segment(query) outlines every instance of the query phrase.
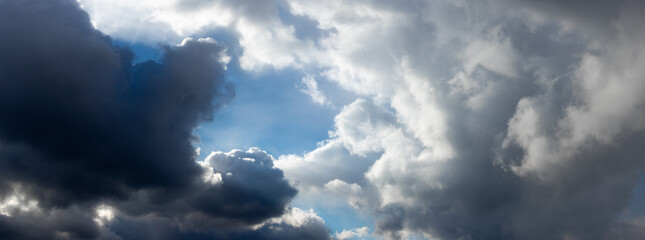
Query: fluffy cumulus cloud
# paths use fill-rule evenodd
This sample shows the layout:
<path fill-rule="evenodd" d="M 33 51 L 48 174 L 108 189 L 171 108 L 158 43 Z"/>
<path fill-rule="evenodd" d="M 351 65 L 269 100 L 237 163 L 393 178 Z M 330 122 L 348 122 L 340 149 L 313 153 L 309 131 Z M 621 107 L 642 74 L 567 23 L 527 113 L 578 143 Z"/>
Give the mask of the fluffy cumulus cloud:
<path fill-rule="evenodd" d="M 460 1 L 410 1 L 400 5 L 387 2 L 333 2 L 341 6 L 293 1 L 293 11 L 311 16 L 323 27 L 335 29 L 339 32 L 325 40 L 330 43 L 328 50 L 335 59 L 326 71 L 330 79 L 349 89 L 372 98 L 382 111 L 390 111 L 393 116 L 392 124 L 368 124 L 374 121 L 360 120 L 361 124 L 342 126 L 337 123 L 349 122 L 350 110 L 338 114 L 336 130 L 330 141 L 343 140 L 351 156 L 363 156 L 367 150 L 380 152 L 364 175 L 364 181 L 349 182 L 371 190 L 364 193 L 378 219 L 375 225 L 377 233 L 390 238 L 400 238 L 420 234 L 428 238 L 465 239 L 497 239 L 501 238 L 544 239 L 572 238 L 577 239 L 611 238 L 620 224 L 614 221 L 626 204 L 643 168 L 643 153 L 639 145 L 643 135 L 642 85 L 645 75 L 639 67 L 645 54 L 634 44 L 643 40 L 642 17 L 643 3 L 628 1 L 611 3 L 572 1 L 542 3 L 493 1 L 464 2 Z M 367 119 L 376 111 L 368 111 L 356 114 Z M 589 10 L 581 15 L 578 6 Z M 349 18 L 347 12 L 360 12 Z M 331 160 L 321 158 L 310 162 Z"/>
<path fill-rule="evenodd" d="M 336 233 L 336 237 L 340 240 L 352 239 L 353 238 L 365 237 L 368 235 L 369 229 L 368 227 L 360 227 L 362 228 L 358 228 L 350 230 L 343 230 L 342 232 L 338 233 Z"/>
<path fill-rule="evenodd" d="M 116 47 L 110 38 L 94 28 L 87 13 L 81 9 L 77 1 L 1 0 L 0 5 L 0 32 L 4 33 L 0 41 L 0 160 L 0 239 L 192 239 L 201 238 L 222 239 L 253 238 L 282 239 L 297 238 L 325 239 L 329 235 L 323 221 L 313 213 L 287 206 L 297 191 L 284 179 L 283 172 L 273 166 L 273 157 L 255 147 L 247 151 L 215 152 L 202 162 L 196 162 L 196 151 L 192 144 L 199 139 L 192 133 L 200 122 L 210 120 L 214 111 L 234 97 L 232 84 L 224 79 L 225 47 L 210 38 L 187 39 L 178 45 L 163 45 L 164 55 L 160 62 L 149 61 L 133 64 L 133 53 L 128 49 Z"/>
<path fill-rule="evenodd" d="M 320 27 L 338 31 L 324 40 L 327 53 L 334 59 L 324 71 L 329 79 L 352 91 L 370 98 L 374 106 L 372 110 L 356 112 L 347 107 L 336 117 L 336 129 L 329 140 L 319 148 L 303 156 L 302 162 L 325 164 L 336 161 L 348 167 L 369 152 L 377 153 L 364 160 L 369 167 L 358 180 L 343 180 L 334 166 L 330 168 L 329 178 L 318 180 L 320 190 L 343 185 L 350 204 L 359 208 L 356 193 L 360 188 L 368 210 L 377 216 L 376 233 L 389 238 L 404 238 L 418 234 L 430 238 L 496 239 L 500 238 L 539 239 L 549 238 L 598 239 L 615 237 L 620 225 L 627 224 L 637 229 L 644 227 L 636 222 L 616 222 L 616 218 L 625 207 L 642 170 L 644 155 L 639 144 L 643 135 L 643 73 L 641 69 L 643 54 L 637 43 L 643 41 L 642 16 L 643 4 L 636 1 L 606 2 L 558 1 L 534 2 L 482 1 L 408 1 L 403 4 L 373 1 L 318 3 L 291 1 L 292 11 L 312 17 L 320 23 Z M 285 156 L 285 170 L 293 182 L 311 181 L 312 175 L 299 176 Z M 345 154 L 315 158 L 315 154 L 329 149 L 336 142 L 344 143 L 337 151 Z M 391 120 L 380 122 L 372 120 L 377 112 L 390 112 Z M 638 236 L 625 233 L 626 238 Z"/>
<path fill-rule="evenodd" d="M 292 65 L 302 66 L 314 62 L 317 57 L 317 38 L 324 33 L 302 28 L 311 24 L 311 20 L 291 15 L 285 2 L 280 0 L 262 1 L 188 0 L 173 0 L 160 2 L 152 0 L 139 1 L 135 3 L 126 0 L 112 1 L 91 1 L 81 0 L 81 4 L 92 16 L 93 22 L 98 28 L 113 36 L 130 41 L 141 41 L 154 44 L 161 42 L 175 42 L 187 36 L 199 35 L 203 32 L 221 30 L 229 32 L 235 36 L 237 41 L 244 49 L 244 54 L 240 59 L 241 66 L 245 69 L 257 70 L 269 66 L 280 69 Z M 288 21 L 290 25 L 282 24 Z"/>
<path fill-rule="evenodd" d="M 450 239 L 639 239 L 645 230 L 642 218 L 622 217 L 637 182 L 642 178 L 645 156 L 641 143 L 645 140 L 645 53 L 642 44 L 645 40 L 645 4 L 637 0 L 603 1 L 456 0 L 264 1 L 179 0 L 173 1 L 80 1 L 92 20 L 71 1 L 1 1 L 0 30 L 6 33 L 0 40 L 0 192 L 0 234 L 22 238 L 46 232 L 50 238 L 181 238 L 331 238 L 323 220 L 312 211 L 287 206 L 298 190 L 298 199 L 319 205 L 347 205 L 375 218 L 373 228 L 352 228 L 334 234 L 339 239 L 364 237 Z M 222 79 L 222 46 L 212 40 L 189 40 L 180 45 L 165 47 L 164 61 L 133 64 L 130 51 L 111 46 L 110 40 L 91 26 L 121 39 L 146 43 L 175 43 L 186 37 L 230 37 L 241 70 L 260 73 L 266 68 L 295 70 L 306 77 L 294 84 L 321 106 L 334 101 L 334 94 L 320 91 L 319 84 L 335 84 L 359 97 L 339 110 L 328 138 L 305 154 L 285 154 L 276 159 L 257 148 L 211 153 L 204 162 L 195 163 L 192 130 L 232 96 L 230 84 Z"/>

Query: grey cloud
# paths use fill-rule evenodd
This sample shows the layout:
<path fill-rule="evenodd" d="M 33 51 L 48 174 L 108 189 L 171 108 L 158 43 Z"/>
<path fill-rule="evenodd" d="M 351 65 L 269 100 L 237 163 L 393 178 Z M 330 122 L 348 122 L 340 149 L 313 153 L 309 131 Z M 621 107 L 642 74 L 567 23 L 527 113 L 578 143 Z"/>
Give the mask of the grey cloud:
<path fill-rule="evenodd" d="M 286 213 L 278 218 L 274 218 L 252 229 L 248 228 L 229 229 L 227 232 L 217 228 L 202 229 L 198 231 L 186 231 L 180 222 L 174 222 L 167 218 L 162 218 L 150 216 L 142 217 L 119 217 L 112 221 L 108 225 L 109 229 L 124 239 L 268 239 L 330 239 L 329 229 L 326 226 L 323 220 L 316 216 L 299 209 L 288 208 Z M 202 221 L 208 219 L 199 219 Z"/>
<path fill-rule="evenodd" d="M 181 10 L 188 11 L 194 10 L 215 5 L 223 6 L 232 10 L 236 13 L 255 20 L 262 21 L 266 21 L 270 19 L 277 20 L 278 12 L 277 4 L 283 2 L 279 0 L 265 1 L 244 0 L 231 2 L 219 0 L 181 0 L 176 3 L 176 7 Z"/>
<path fill-rule="evenodd" d="M 581 57 L 590 41 L 568 32 L 548 21 L 527 32 L 528 26 L 518 28 L 514 23 L 507 24 L 501 34 L 510 40 L 514 49 L 520 54 L 523 71 L 517 78 L 509 78 L 484 70 L 472 75 L 475 81 L 495 81 L 501 83 L 483 103 L 484 107 L 476 111 L 456 104 L 453 96 L 441 96 L 442 105 L 449 117 L 448 137 L 457 151 L 456 156 L 440 169 L 446 174 L 440 177 L 443 188 L 439 190 L 410 189 L 409 196 L 415 199 L 415 205 L 390 204 L 377 211 L 382 218 L 376 225 L 378 231 L 393 238 L 401 238 L 400 231 L 407 230 L 425 232 L 444 239 L 558 239 L 562 238 L 585 239 L 602 239 L 616 231 L 614 219 L 626 205 L 635 183 L 639 180 L 643 169 L 643 151 L 636 143 L 643 142 L 641 130 L 625 130 L 609 144 L 589 139 L 574 153 L 545 169 L 551 178 L 547 180 L 517 175 L 496 163 L 495 153 L 500 147 L 500 134 L 506 133 L 508 120 L 516 114 L 516 106 L 520 99 L 535 97 L 539 103 L 531 105 L 538 113 L 536 121 L 540 132 L 545 132 L 549 139 L 567 138 L 561 135 L 562 122 L 571 107 L 580 105 L 579 84 L 575 71 L 580 67 Z M 635 21 L 617 18 L 628 9 L 641 6 L 602 2 L 565 2 L 544 7 L 563 8 L 562 11 L 580 11 L 580 17 L 570 12 L 562 12 L 567 17 L 574 17 L 583 24 L 593 24 L 593 34 L 616 33 L 609 23 L 616 21 Z M 523 147 L 507 146 L 501 153 L 500 159 L 511 166 L 520 162 L 530 149 L 525 145 Z M 639 69 L 618 69 L 616 70 L 640 74 Z M 586 19 L 600 15 L 602 24 Z M 610 45 L 606 51 L 623 51 Z M 643 32 L 638 29 L 622 29 L 626 31 Z M 581 10 L 575 8 L 580 4 L 585 5 Z M 612 36 L 603 35 L 609 39 L 618 40 Z M 401 189 L 409 189 L 403 183 Z M 636 36 L 627 34 L 631 39 Z"/>
<path fill-rule="evenodd" d="M 234 150 L 228 153 L 215 152 L 208 156 L 203 164 L 205 172 L 211 172 L 220 176 L 219 181 L 206 181 L 200 180 L 187 188 L 177 191 L 172 191 L 153 189 L 139 191 L 136 196 L 127 201 L 106 202 L 110 205 L 115 206 L 121 213 L 131 217 L 144 217 L 153 215 L 152 219 L 172 225 L 186 232 L 224 232 L 228 230 L 243 230 L 261 223 L 270 218 L 281 216 L 285 211 L 285 207 L 296 194 L 296 190 L 290 186 L 284 178 L 282 171 L 273 167 L 273 160 L 271 156 L 255 147 L 247 151 Z"/>
<path fill-rule="evenodd" d="M 488 1 L 402 2 L 360 2 L 319 18 L 315 14 L 330 9 L 318 8 L 303 13 L 321 25 L 347 24 L 349 31 L 319 36 L 331 41 L 341 39 L 332 51 L 343 65 L 322 64 L 333 76 L 335 68 L 342 68 L 338 82 L 346 88 L 390 105 L 387 111 L 369 101 L 358 104 L 367 110 L 356 112 L 355 121 L 337 127 L 338 138 L 314 151 L 323 160 L 340 160 L 310 163 L 302 159 L 285 171 L 291 180 L 313 185 L 324 184 L 333 178 L 359 184 L 373 201 L 366 201 L 378 218 L 375 232 L 391 238 L 403 238 L 409 233 L 423 233 L 443 239 L 590 239 L 637 238 L 643 228 L 617 220 L 643 170 L 643 116 L 642 79 L 643 5 L 637 1 Z M 209 184 L 200 178 L 210 169 L 194 164 L 190 131 L 230 96 L 226 82 L 218 82 L 218 91 L 202 93 L 205 81 L 198 81 L 195 88 L 174 82 L 169 69 L 192 68 L 198 53 L 220 51 L 216 45 L 193 41 L 182 47 L 168 47 L 165 62 L 130 66 L 129 51 L 110 47 L 108 40 L 90 27 L 86 17 L 80 32 L 72 24 L 58 24 L 74 14 L 60 14 L 62 19 L 42 20 L 46 13 L 24 18 L 21 24 L 44 25 L 62 29 L 46 41 L 30 28 L 0 22 L 0 29 L 15 33 L 1 40 L 0 66 L 0 110 L 0 118 L 1 194 L 9 196 L 14 181 L 45 206 L 61 206 L 75 214 L 78 201 L 91 206 L 104 199 L 123 214 L 109 227 L 120 236 L 184 238 L 327 238 L 322 222 L 303 225 L 270 222 L 251 232 L 248 227 L 281 215 L 295 193 L 266 154 L 242 152 L 219 153 L 207 163 L 222 179 Z M 33 229 L 51 234 L 62 228 L 74 237 L 93 237 L 104 234 L 103 228 L 71 221 L 65 225 Z M 279 11 L 271 1 L 258 8 L 245 0 L 236 11 L 280 23 Z M 45 74 L 53 77 L 51 83 L 69 83 L 63 79 L 99 79 L 96 85 L 79 81 L 64 90 L 41 85 L 41 81 L 7 82 L 17 76 L 33 79 Z M 8 235 L 29 225 L 27 220 L 6 221 L 0 227 Z M 361 9 L 364 19 L 347 18 L 346 12 Z M 46 60 L 58 55 L 60 67 L 50 69 Z M 40 57 L 15 51 L 26 44 Z M 95 119 L 119 119 L 116 130 L 108 124 Z M 82 103 L 53 97 L 61 95 L 88 100 Z M 59 75 L 78 68 L 91 69 L 71 76 Z M 184 1 L 187 12 L 198 6 L 196 1 Z M 2 17 L 29 13 L 4 10 Z M 37 101 L 24 101 L 27 88 Z M 77 47 L 62 51 L 70 38 Z M 433 154 L 449 145 L 449 155 Z M 122 169 L 109 163 L 130 164 L 132 168 Z M 34 170 L 63 175 L 33 175 Z M 84 35 L 89 32 L 92 39 L 60 36 Z M 344 46 L 359 41 L 360 49 Z M 120 158 L 134 151 L 137 158 Z M 109 79 L 122 79 L 115 88 Z M 120 108 L 105 99 L 126 104 Z M 211 226 L 226 233 L 206 231 Z M 192 71 L 186 77 L 202 79 Z M 83 116 L 78 128 L 78 119 L 65 116 Z M 176 102 L 186 101 L 186 106 L 177 107 Z M 161 134 L 164 140 L 148 140 Z M 25 219 L 17 211 L 13 219 Z M 69 147 L 86 146 L 79 152 Z M 338 22 L 325 22 L 327 15 Z M 236 197 L 226 199 L 221 191 Z M 20 4 L 4 0 L 2 5 Z M 378 124 L 361 124 L 374 119 Z M 63 141 L 49 146 L 54 139 Z"/>
<path fill-rule="evenodd" d="M 5 181 L 20 181 L 34 188 L 27 190 L 38 197 L 43 206 L 64 206 L 75 201 L 91 200 L 105 196 L 125 198 L 130 187 L 178 187 L 188 184 L 199 171 L 193 160 L 192 130 L 200 121 L 208 120 L 213 110 L 231 97 L 231 85 L 222 78 L 222 67 L 214 57 L 222 50 L 217 44 L 203 42 L 187 42 L 183 47 L 167 47 L 162 65 L 151 61 L 131 66 L 132 54 L 127 50 L 112 47 L 109 38 L 92 28 L 87 15 L 72 1 L 2 1 L 2 31 L 9 33 L 0 42 L 1 101 L 0 110 L 3 116 L 0 123 L 2 170 Z"/>
<path fill-rule="evenodd" d="M 343 60 L 330 66 L 342 76 L 331 76 L 345 88 L 367 95 L 375 95 L 374 102 L 388 102 L 397 119 L 390 127 L 403 133 L 398 138 L 374 137 L 367 138 L 384 146 L 383 155 L 377 158 L 366 174 L 366 182 L 358 182 L 380 193 L 373 211 L 378 218 L 375 231 L 384 236 L 397 239 L 420 233 L 442 239 L 609 239 L 613 236 L 630 236 L 638 231 L 638 227 L 627 226 L 618 219 L 643 171 L 643 150 L 637 145 L 643 141 L 643 75 L 641 64 L 645 55 L 637 43 L 643 41 L 642 14 L 644 7 L 639 1 L 437 1 L 433 2 L 405 1 L 392 6 L 379 2 L 361 2 L 342 5 L 348 9 L 360 5 L 373 20 L 370 24 L 342 18 L 343 9 L 328 9 L 318 16 L 319 5 L 306 13 L 319 17 L 322 25 L 337 25 L 347 28 L 350 32 L 338 32 L 338 40 L 359 40 L 361 47 L 338 45 L 334 56 Z M 448 158 L 432 156 L 433 150 L 442 149 L 441 140 L 453 150 Z M 346 131 L 347 138 L 360 137 L 360 133 Z M 369 13 L 384 13 L 382 19 Z"/>
<path fill-rule="evenodd" d="M 66 209 L 55 209 L 48 211 L 35 210 L 29 212 L 13 211 L 10 216 L 0 215 L 0 236 L 4 239 L 95 239 L 99 238 L 104 239 L 119 239 L 103 229 L 93 221 L 94 214 L 80 207 L 71 207 Z"/>
<path fill-rule="evenodd" d="M 261 228 L 257 234 L 250 227 L 282 215 L 296 192 L 287 182 L 280 170 L 273 168 L 272 157 L 257 149 L 215 156 L 207 160 L 212 169 L 196 162 L 193 143 L 199 139 L 192 132 L 201 122 L 210 120 L 214 111 L 234 97 L 232 84 L 224 79 L 224 68 L 219 59 L 226 49 L 212 39 L 187 40 L 177 46 L 165 46 L 161 62 L 150 61 L 133 64 L 133 52 L 114 46 L 110 38 L 92 27 L 88 16 L 74 0 L 43 1 L 39 0 L 0 0 L 0 7 L 0 90 L 0 216 L 0 239 L 133 239 L 150 237 L 146 231 L 209 238 L 234 239 L 245 235 L 227 235 L 231 232 L 282 237 L 314 236 L 321 239 L 328 232 L 323 222 L 305 226 L 283 225 Z M 117 216 L 114 221 L 142 226 L 157 226 L 158 229 L 114 225 L 96 220 L 99 216 L 95 209 L 106 204 L 113 208 L 110 213 Z M 203 175 L 214 170 L 222 176 L 222 181 L 204 182 Z"/>
<path fill-rule="evenodd" d="M 545 21 L 552 21 L 554 20 L 575 26 L 576 30 L 593 37 L 599 37 L 606 38 L 610 34 L 616 33 L 611 27 L 613 23 L 619 19 L 622 8 L 627 4 L 635 1 L 625 0 L 612 1 L 594 0 L 589 1 L 577 0 L 569 0 L 559 1 L 555 0 L 541 1 L 512 1 L 500 0 L 503 5 L 515 8 L 521 12 L 526 12 L 537 15 Z"/>

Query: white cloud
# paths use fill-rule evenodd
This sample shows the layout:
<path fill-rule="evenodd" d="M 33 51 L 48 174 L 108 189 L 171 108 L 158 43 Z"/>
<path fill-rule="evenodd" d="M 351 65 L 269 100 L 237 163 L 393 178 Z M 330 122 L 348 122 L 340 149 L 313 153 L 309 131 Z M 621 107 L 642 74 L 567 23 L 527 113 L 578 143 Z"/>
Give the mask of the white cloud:
<path fill-rule="evenodd" d="M 204 182 L 209 183 L 213 185 L 215 185 L 222 182 L 222 177 L 221 173 L 215 172 L 214 171 L 212 167 L 208 166 L 208 164 L 204 162 L 199 162 L 198 164 L 203 168 L 204 174 L 202 175 L 202 179 Z M 225 174 L 229 174 L 231 173 L 227 173 Z"/>
<path fill-rule="evenodd" d="M 342 111 L 335 118 L 335 124 L 336 130 L 330 134 L 332 137 L 336 137 L 342 142 L 345 147 L 353 153 L 359 155 L 365 155 L 370 153 L 383 151 L 385 147 L 382 141 L 383 138 L 389 135 L 396 130 L 395 124 L 397 124 L 392 113 L 390 113 L 370 102 L 362 99 L 358 99 L 349 105 L 344 107 Z"/>
<path fill-rule="evenodd" d="M 300 227 L 305 225 L 314 223 L 319 224 L 324 224 L 324 220 L 316 214 L 313 209 L 304 210 L 296 207 L 290 207 L 286 213 L 280 217 L 269 220 L 267 223 L 283 223 L 292 226 L 296 227 Z"/>
<path fill-rule="evenodd" d="M 0 203 L 0 215 L 3 215 L 11 217 L 14 213 L 28 212 L 38 210 L 38 203 L 36 200 L 27 198 L 25 194 L 18 192 L 20 191 L 16 191 L 12 194 L 4 197 Z"/>
<path fill-rule="evenodd" d="M 116 210 L 111 207 L 107 205 L 101 205 L 95 208 L 95 210 L 96 214 L 93 220 L 100 226 L 104 226 L 105 224 L 110 222 L 113 221 L 116 215 Z"/>
<path fill-rule="evenodd" d="M 200 1 L 182 0 L 156 1 L 150 0 L 133 2 L 120 0 L 116 1 L 98 0 L 80 0 L 81 4 L 90 14 L 92 21 L 99 30 L 114 37 L 133 42 L 174 44 L 185 38 L 201 34 L 205 31 L 212 31 L 216 29 L 226 29 L 234 33 L 244 51 L 240 58 L 241 68 L 249 70 L 260 70 L 267 66 L 279 69 L 289 66 L 300 66 L 311 63 L 318 58 L 317 54 L 318 50 L 311 39 L 297 39 L 293 26 L 283 24 L 278 16 L 277 1 L 271 1 Z"/>
<path fill-rule="evenodd" d="M 340 240 L 355 239 L 368 236 L 370 230 L 369 228 L 364 226 L 364 227 L 357 228 L 349 230 L 344 230 L 339 233 L 337 232 L 335 236 L 336 236 L 336 238 Z"/>
<path fill-rule="evenodd" d="M 313 76 L 309 75 L 303 77 L 301 83 L 302 83 L 302 87 L 300 89 L 301 91 L 311 97 L 312 101 L 322 106 L 328 103 L 327 99 L 323 93 L 318 87 L 318 84 L 316 80 Z"/>

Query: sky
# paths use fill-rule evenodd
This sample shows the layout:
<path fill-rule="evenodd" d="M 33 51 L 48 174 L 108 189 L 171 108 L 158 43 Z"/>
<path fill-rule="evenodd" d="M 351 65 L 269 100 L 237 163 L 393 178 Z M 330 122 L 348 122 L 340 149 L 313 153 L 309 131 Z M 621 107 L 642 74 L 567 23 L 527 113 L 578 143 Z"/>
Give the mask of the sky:
<path fill-rule="evenodd" d="M 645 38 L 645 2 L 637 0 L 476 0 L 341 0 L 319 1 L 289 0 L 139 0 L 0 0 L 0 239 L 334 239 L 642 239 L 645 235 Z"/>

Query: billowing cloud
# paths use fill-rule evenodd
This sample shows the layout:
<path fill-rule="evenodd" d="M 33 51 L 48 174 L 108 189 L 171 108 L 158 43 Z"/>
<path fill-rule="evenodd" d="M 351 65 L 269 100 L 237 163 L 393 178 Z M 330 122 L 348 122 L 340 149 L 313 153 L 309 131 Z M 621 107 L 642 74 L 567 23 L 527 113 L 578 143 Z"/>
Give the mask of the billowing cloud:
<path fill-rule="evenodd" d="M 394 6 L 385 2 L 336 2 L 341 6 L 292 1 L 293 11 L 313 17 L 324 27 L 336 29 L 338 33 L 325 40 L 333 43 L 327 51 L 336 61 L 329 63 L 328 77 L 347 89 L 370 97 L 393 113 L 392 123 L 365 130 L 369 124 L 353 125 L 346 129 L 337 124 L 332 143 L 337 138 L 366 144 L 369 148 L 356 148 L 356 143 L 342 146 L 353 155 L 361 156 L 361 149 L 380 152 L 364 175 L 364 181 L 353 181 L 365 190 L 365 197 L 378 200 L 371 208 L 378 217 L 375 233 L 392 238 L 404 238 L 418 234 L 431 238 L 457 239 L 462 238 L 489 239 L 509 238 L 530 239 L 559 238 L 590 239 L 617 236 L 621 223 L 614 220 L 625 206 L 643 168 L 643 153 L 635 143 L 642 141 L 642 93 L 643 74 L 640 67 L 643 53 L 632 44 L 643 40 L 643 30 L 639 27 L 643 5 L 634 1 L 614 3 L 586 3 L 575 1 L 537 3 L 493 1 L 473 3 L 460 1 L 408 2 Z M 329 158 L 309 159 L 310 164 L 329 162 Z M 576 6 L 591 9 L 589 13 L 579 14 Z M 352 18 L 345 17 L 347 12 L 361 12 Z M 346 190 L 350 205 L 356 198 Z M 326 149 L 325 145 L 304 156 Z M 368 120 L 369 113 L 357 113 Z M 544 10 L 558 8 L 557 14 Z M 601 21 L 588 19 L 599 16 Z M 339 116 L 348 116 L 344 110 Z"/>
<path fill-rule="evenodd" d="M 180 224 L 198 222 L 233 231 L 218 237 L 288 236 L 261 231 L 302 227 L 309 236 L 320 236 L 322 220 L 312 215 L 306 221 L 276 220 L 286 210 L 289 216 L 308 214 L 285 206 L 295 193 L 284 178 L 300 191 L 300 198 L 332 204 L 342 202 L 376 217 L 373 234 L 392 239 L 415 237 L 446 239 L 591 239 L 636 238 L 643 230 L 642 220 L 620 218 L 643 171 L 645 155 L 640 144 L 645 133 L 644 58 L 643 2 L 635 0 L 609 1 L 510 1 L 506 0 L 380 1 L 219 1 L 199 0 L 166 2 L 82 1 L 98 28 L 131 41 L 168 42 L 225 28 L 240 45 L 239 62 L 243 70 L 261 72 L 265 67 L 294 69 L 317 79 L 305 78 L 305 92 L 318 102 L 325 102 L 315 86 L 321 81 L 329 81 L 361 97 L 340 110 L 329 138 L 308 153 L 281 155 L 272 167 L 273 159 L 258 149 L 213 154 L 201 164 L 195 164 L 191 142 L 192 129 L 230 96 L 226 82 L 179 83 L 172 81 L 184 68 L 172 67 L 172 58 L 182 58 L 187 51 L 218 53 L 222 48 L 208 41 L 188 41 L 183 46 L 167 47 L 164 62 L 129 66 L 127 51 L 114 48 L 86 22 L 84 29 L 97 39 L 74 43 L 89 49 L 74 48 L 59 56 L 61 67 L 33 70 L 31 66 L 51 66 L 15 51 L 17 43 L 29 43 L 34 47 L 61 44 L 60 48 L 42 48 L 37 54 L 52 54 L 68 45 L 65 36 L 77 28 L 68 24 L 46 42 L 19 24 L 0 25 L 12 34 L 0 40 L 5 51 L 0 79 L 31 74 L 57 75 L 60 69 L 94 69 L 50 80 L 53 84 L 62 79 L 98 79 L 95 86 L 72 81 L 64 91 L 37 82 L 28 99 L 21 90 L 31 86 L 28 81 L 2 84 L 3 116 L 0 128 L 6 173 L 0 190 L 6 197 L 0 210 L 13 216 L 30 211 L 31 205 L 13 203 L 28 196 L 38 201 L 38 206 L 66 206 L 73 202 L 92 202 L 113 195 L 109 205 L 131 219 L 200 232 L 203 226 Z M 108 163 L 134 166 L 124 169 L 100 165 L 104 159 L 121 157 L 112 144 L 140 155 Z M 259 200 L 239 207 L 215 192 L 231 192 Z M 44 173 L 37 178 L 25 173 L 34 171 L 76 173 L 75 168 L 83 169 L 78 182 Z M 132 79 L 162 79 L 172 85 L 166 89 L 149 88 L 144 84 L 131 84 Z M 188 109 L 172 104 L 193 98 L 181 93 L 207 89 L 219 89 L 196 96 Z M 78 57 L 78 51 L 98 60 L 66 65 L 66 57 Z M 102 132 L 104 122 L 92 119 L 115 119 L 117 128 Z M 233 207 L 224 209 L 200 204 L 204 199 Z M 264 189 L 242 183 L 254 182 L 277 190 L 270 196 Z M 50 101 L 56 96 L 67 96 L 88 101 Z M 357 228 L 336 236 L 359 236 L 365 231 Z M 39 110 L 17 115 L 10 111 L 15 107 Z M 99 190 L 82 185 L 89 180 L 101 181 Z M 40 14 L 19 22 L 28 25 L 43 18 Z M 110 88 L 112 82 L 100 79 L 124 79 L 121 86 Z M 72 116 L 83 116 L 88 125 L 69 120 Z M 138 20 L 110 21 L 121 14 Z M 245 215 L 250 208 L 262 214 L 256 218 Z M 106 178 L 82 178 L 93 171 Z M 167 169 L 184 173 L 168 179 Z M 65 164 L 91 158 L 86 164 Z M 57 24 L 58 19 L 35 24 Z M 156 93 L 173 92 L 160 99 Z M 4 16 L 15 16 L 17 11 L 8 11 Z M 333 94 L 326 94 L 324 100 L 332 101 Z M 143 212 L 154 212 L 156 216 L 144 216 Z M 64 191 L 46 192 L 55 187 Z M 115 141 L 127 136 L 128 142 Z"/>
<path fill-rule="evenodd" d="M 326 183 L 332 180 L 337 179 L 353 183 L 361 181 L 363 174 L 373 162 L 373 154 L 383 152 L 383 146 L 380 141 L 394 131 L 389 128 L 394 122 L 394 117 L 370 102 L 360 99 L 343 108 L 335 120 L 336 131 L 330 132 L 332 139 L 320 143 L 320 147 L 313 151 L 308 153 L 301 157 L 296 155 L 285 155 L 280 157 L 276 165 L 285 172 L 295 185 L 303 189 L 314 187 L 321 187 Z"/>
<path fill-rule="evenodd" d="M 282 1 L 237 1 L 215 0 L 175 0 L 160 2 L 152 0 L 139 1 L 135 3 L 126 0 L 112 1 L 83 1 L 79 1 L 91 15 L 94 22 L 98 28 L 113 36 L 130 41 L 137 41 L 155 44 L 159 42 L 170 43 L 208 31 L 225 29 L 231 32 L 242 47 L 244 52 L 239 60 L 242 68 L 252 70 L 260 70 L 268 66 L 279 69 L 296 65 L 304 66 L 306 64 L 315 63 L 317 48 L 318 31 L 302 28 L 312 21 L 303 16 L 295 16 L 289 12 L 288 5 Z M 282 24 L 287 21 L 291 24 Z"/>
<path fill-rule="evenodd" d="M 312 211 L 292 221 L 288 216 L 301 214 L 287 205 L 297 192 L 284 178 L 282 171 L 273 167 L 273 157 L 255 147 L 248 151 L 214 152 L 203 162 L 196 162 L 196 151 L 192 144 L 199 139 L 192 133 L 201 122 L 211 120 L 213 112 L 234 97 L 232 84 L 224 79 L 225 47 L 210 38 L 186 39 L 179 45 L 163 46 L 164 55 L 160 62 L 149 61 L 133 64 L 133 54 L 130 50 L 114 46 L 110 38 L 94 28 L 87 13 L 73 0 L 42 1 L 38 0 L 2 0 L 0 4 L 0 32 L 5 33 L 0 40 L 0 175 L 0 239 L 91 239 L 204 238 L 227 239 L 247 236 L 264 236 L 268 239 L 302 238 L 323 239 L 330 236 L 323 222 Z M 271 220 L 283 216 L 283 221 Z"/>
<path fill-rule="evenodd" d="M 231 85 L 222 78 L 222 66 L 216 59 L 223 49 L 211 40 L 187 41 L 181 46 L 167 47 L 163 63 L 149 62 L 132 65 L 132 53 L 127 50 L 113 47 L 108 38 L 92 28 L 85 13 L 72 1 L 58 1 L 47 3 L 36 1 L 2 1 L 2 31 L 10 34 L 2 38 L 0 62 L 2 82 L 0 110 L 3 116 L 0 123 L 2 166 L 2 175 L 5 181 L 25 183 L 24 190 L 37 198 L 41 205 L 49 207 L 63 207 L 78 201 L 89 201 L 106 196 L 126 198 L 130 188 L 159 187 L 180 187 L 190 183 L 200 170 L 193 160 L 195 153 L 191 144 L 193 128 L 201 121 L 209 119 L 214 109 L 232 97 Z"/>

